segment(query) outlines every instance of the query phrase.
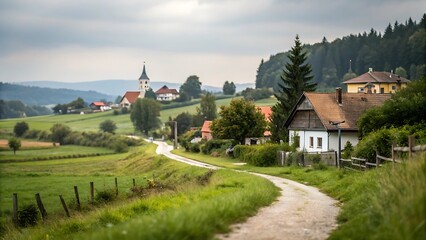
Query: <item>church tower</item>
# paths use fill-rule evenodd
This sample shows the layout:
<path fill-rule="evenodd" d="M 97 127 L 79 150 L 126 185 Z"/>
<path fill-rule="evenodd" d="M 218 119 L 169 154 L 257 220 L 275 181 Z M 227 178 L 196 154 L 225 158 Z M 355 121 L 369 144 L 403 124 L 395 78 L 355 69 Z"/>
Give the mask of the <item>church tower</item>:
<path fill-rule="evenodd" d="M 145 67 L 145 63 L 144 62 L 143 69 L 142 73 L 139 79 L 139 85 L 140 97 L 143 98 L 144 98 L 145 94 L 145 92 L 149 90 L 150 86 L 150 80 L 146 73 Z"/>

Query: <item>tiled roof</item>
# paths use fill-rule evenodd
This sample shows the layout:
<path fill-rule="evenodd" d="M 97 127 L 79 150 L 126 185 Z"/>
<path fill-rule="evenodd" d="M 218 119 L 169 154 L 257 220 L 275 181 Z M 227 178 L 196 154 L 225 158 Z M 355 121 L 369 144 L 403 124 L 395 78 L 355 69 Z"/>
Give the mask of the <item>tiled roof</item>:
<path fill-rule="evenodd" d="M 344 84 L 359 83 L 397 83 L 398 78 L 402 83 L 406 83 L 410 82 L 410 80 L 388 72 L 367 72 L 355 78 L 343 82 Z"/>
<path fill-rule="evenodd" d="M 97 106 L 98 107 L 103 106 L 107 106 L 102 102 L 93 102 L 89 105 Z"/>
<path fill-rule="evenodd" d="M 328 130 L 336 130 L 336 127 L 330 124 L 330 121 L 346 121 L 340 125 L 340 128 L 344 130 L 357 130 L 356 123 L 358 119 L 364 111 L 372 107 L 381 106 L 387 100 L 391 98 L 391 94 L 376 94 L 354 93 L 342 93 L 342 105 L 337 104 L 336 93 L 323 93 L 305 92 L 299 100 L 298 105 L 305 99 L 308 99 L 324 127 Z M 287 128 L 290 124 L 295 114 L 298 111 L 296 107 L 292 112 L 289 118 L 285 124 Z"/>
<path fill-rule="evenodd" d="M 272 111 L 271 107 L 267 106 L 261 106 L 263 107 L 258 107 L 263 115 L 265 116 L 265 120 L 268 122 L 270 122 L 270 117 L 272 113 Z"/>
<path fill-rule="evenodd" d="M 138 98 L 140 94 L 140 91 L 127 91 L 123 97 L 122 99 L 127 98 L 127 100 L 131 103 L 135 103 Z"/>
<path fill-rule="evenodd" d="M 165 85 L 159 89 L 154 93 L 157 94 L 167 94 L 169 93 L 177 95 L 179 94 L 177 90 L 175 89 L 170 89 Z"/>
<path fill-rule="evenodd" d="M 202 132 L 209 133 L 211 132 L 210 127 L 210 126 L 212 122 L 213 121 L 206 121 L 208 120 L 204 121 L 201 131 Z"/>

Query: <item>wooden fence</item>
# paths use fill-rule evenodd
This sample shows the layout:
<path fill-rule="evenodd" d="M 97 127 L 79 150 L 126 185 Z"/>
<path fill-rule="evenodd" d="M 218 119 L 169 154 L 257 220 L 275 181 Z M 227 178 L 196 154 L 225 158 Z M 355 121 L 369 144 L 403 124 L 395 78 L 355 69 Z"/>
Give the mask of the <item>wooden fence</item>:
<path fill-rule="evenodd" d="M 18 198 L 18 194 L 13 192 L 12 200 L 13 204 L 12 215 L 12 219 L 15 227 L 19 227 L 18 216 L 19 218 Z M 43 221 L 47 219 L 48 214 L 45 208 L 41 197 L 39 193 L 35 193 L 35 201 Z M 81 211 L 81 205 L 79 192 L 77 186 L 74 186 L 74 189 L 76 208 L 77 211 Z M 90 192 L 89 204 L 95 204 L 95 191 L 94 182 L 89 182 Z M 59 201 L 67 217 L 71 216 L 69 209 L 62 195 L 58 195 L 59 197 Z M 119 193 L 118 180 L 116 176 L 114 180 L 115 186 L 115 194 L 117 197 Z M 136 188 L 136 181 L 133 177 L 132 184 L 132 189 Z M 153 181 L 155 181 L 154 174 L 153 176 Z"/>
<path fill-rule="evenodd" d="M 397 147 L 395 143 L 392 145 L 391 150 L 392 154 L 391 158 L 386 157 L 379 155 L 377 151 L 376 152 L 375 162 L 370 162 L 366 159 L 361 158 L 351 157 L 351 159 L 340 159 L 340 166 L 347 169 L 362 171 L 371 168 L 376 168 L 382 166 L 382 164 L 388 162 L 392 162 L 393 164 L 397 163 L 401 163 L 404 161 L 399 157 L 400 153 L 408 153 L 408 159 L 411 159 L 416 152 L 426 151 L 426 145 L 415 145 L 415 140 L 414 136 L 409 136 L 409 146 Z"/>

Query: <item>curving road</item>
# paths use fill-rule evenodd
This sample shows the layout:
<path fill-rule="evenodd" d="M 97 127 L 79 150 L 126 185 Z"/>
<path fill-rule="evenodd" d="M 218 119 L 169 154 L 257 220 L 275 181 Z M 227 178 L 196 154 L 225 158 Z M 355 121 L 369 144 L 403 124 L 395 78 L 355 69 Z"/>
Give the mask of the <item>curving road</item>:
<path fill-rule="evenodd" d="M 256 215 L 249 218 L 246 222 L 233 225 L 230 233 L 226 234 L 216 235 L 218 239 L 240 240 L 263 239 L 296 239 L 326 239 L 332 230 L 337 226 L 336 219 L 339 209 L 337 206 L 337 201 L 322 193 L 316 188 L 278 177 L 255 173 L 250 173 L 268 179 L 281 189 L 282 195 L 271 205 L 260 209 Z M 185 158 L 171 153 L 172 147 L 163 142 L 154 141 L 158 146 L 156 153 L 164 155 L 172 159 L 192 165 L 212 169 L 221 169 L 219 167 Z"/>

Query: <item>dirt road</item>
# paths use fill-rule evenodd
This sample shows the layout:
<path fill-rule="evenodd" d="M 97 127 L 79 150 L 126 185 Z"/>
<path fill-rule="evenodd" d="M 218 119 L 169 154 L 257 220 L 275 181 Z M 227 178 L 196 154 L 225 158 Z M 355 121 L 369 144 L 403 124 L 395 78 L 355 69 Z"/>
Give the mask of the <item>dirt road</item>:
<path fill-rule="evenodd" d="M 231 233 L 215 236 L 219 239 L 239 240 L 264 239 L 326 239 L 332 230 L 337 226 L 336 219 L 339 209 L 337 206 L 337 201 L 320 192 L 317 188 L 307 186 L 287 179 L 261 174 L 251 173 L 268 179 L 281 189 L 282 195 L 271 205 L 260 209 L 256 215 L 249 218 L 246 222 L 233 225 Z M 169 153 L 173 148 L 162 142 L 154 142 L 158 145 L 157 154 L 162 154 L 172 159 L 192 165 L 214 169 L 220 169 L 218 167 L 188 159 Z"/>

